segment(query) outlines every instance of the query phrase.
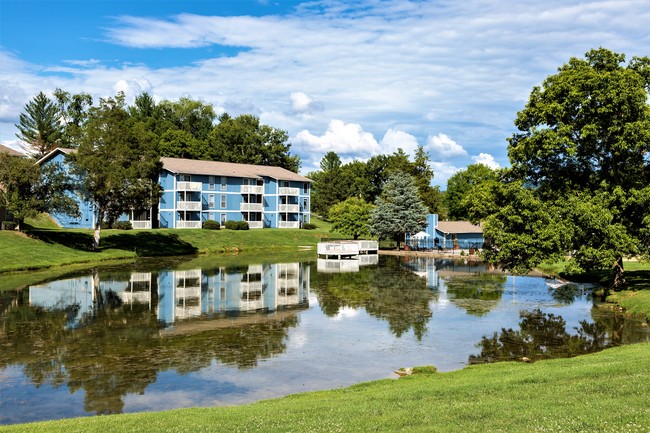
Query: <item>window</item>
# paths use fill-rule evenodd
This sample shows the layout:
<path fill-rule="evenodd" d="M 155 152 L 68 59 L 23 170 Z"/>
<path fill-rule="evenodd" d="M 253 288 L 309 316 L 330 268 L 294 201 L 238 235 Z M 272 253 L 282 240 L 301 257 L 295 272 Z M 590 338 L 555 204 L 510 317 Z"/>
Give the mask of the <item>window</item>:
<path fill-rule="evenodd" d="M 308 200 L 309 199 L 305 198 L 303 200 L 303 207 L 302 211 L 305 212 L 307 212 L 309 209 L 309 205 Z"/>
<path fill-rule="evenodd" d="M 227 205 L 227 196 L 224 194 L 223 193 L 220 197 L 220 207 L 221 209 L 225 209 Z"/>
<path fill-rule="evenodd" d="M 214 208 L 215 206 L 215 195 L 213 194 L 209 194 L 208 197 L 208 207 L 210 208 Z"/>
<path fill-rule="evenodd" d="M 189 182 L 191 181 L 191 177 L 190 175 L 182 174 L 178 176 L 178 181 L 183 182 Z"/>
<path fill-rule="evenodd" d="M 227 177 L 223 176 L 221 178 L 221 187 L 220 187 L 222 191 L 225 191 L 227 188 Z"/>
<path fill-rule="evenodd" d="M 209 176 L 209 190 L 215 190 L 215 182 L 216 184 L 215 176 Z"/>
<path fill-rule="evenodd" d="M 309 192 L 309 184 L 305 182 L 303 185 L 303 192 L 304 194 L 308 194 Z"/>

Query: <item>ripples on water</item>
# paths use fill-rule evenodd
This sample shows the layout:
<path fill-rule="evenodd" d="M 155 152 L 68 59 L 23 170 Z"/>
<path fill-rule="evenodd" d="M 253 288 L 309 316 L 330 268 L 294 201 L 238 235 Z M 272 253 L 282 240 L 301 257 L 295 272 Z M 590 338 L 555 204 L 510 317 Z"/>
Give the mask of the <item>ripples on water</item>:
<path fill-rule="evenodd" d="M 441 372 L 461 368 L 468 364 L 508 359 L 561 357 L 599 350 L 606 346 L 650 340 L 647 326 L 641 319 L 627 318 L 594 306 L 587 288 L 570 284 L 553 290 L 542 278 L 514 277 L 498 272 L 490 272 L 480 263 L 419 258 L 373 257 L 365 267 L 356 263 L 307 260 L 282 263 L 250 264 L 241 259 L 220 263 L 211 258 L 171 264 L 143 262 L 132 267 L 106 268 L 0 293 L 0 424 L 89 415 L 243 403 L 307 390 L 328 389 L 391 376 L 399 367 L 434 364 Z"/>

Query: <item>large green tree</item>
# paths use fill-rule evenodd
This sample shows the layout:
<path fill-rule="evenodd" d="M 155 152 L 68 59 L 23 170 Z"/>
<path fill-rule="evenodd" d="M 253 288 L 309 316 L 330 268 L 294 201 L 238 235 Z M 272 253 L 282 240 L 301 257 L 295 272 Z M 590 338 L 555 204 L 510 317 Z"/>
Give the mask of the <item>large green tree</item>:
<path fill-rule="evenodd" d="M 370 227 L 371 233 L 381 239 L 390 239 L 396 241 L 398 249 L 406 233 L 415 233 L 426 225 L 427 209 L 418 196 L 418 190 L 412 177 L 405 173 L 396 172 L 390 177 L 384 186 L 382 193 L 377 199 L 370 218 Z"/>
<path fill-rule="evenodd" d="M 31 154 L 38 159 L 45 155 L 58 146 L 61 142 L 63 131 L 61 112 L 55 103 L 48 97 L 43 92 L 39 92 L 34 98 L 25 105 L 24 112 L 20 114 L 19 123 L 15 125 L 19 132 L 15 135 L 24 143 L 24 148 Z"/>
<path fill-rule="evenodd" d="M 470 211 L 468 208 L 471 201 L 471 196 L 479 191 L 481 184 L 487 181 L 497 180 L 497 172 L 482 164 L 471 164 L 467 168 L 456 173 L 448 179 L 444 202 L 447 212 L 448 219 L 457 220 L 466 220 L 470 219 Z"/>
<path fill-rule="evenodd" d="M 91 95 L 87 93 L 72 94 L 66 91 L 57 88 L 54 92 L 61 120 L 63 124 L 63 133 L 60 145 L 67 147 L 77 147 L 82 135 L 85 123 L 88 119 L 88 113 L 93 101 Z"/>
<path fill-rule="evenodd" d="M 155 143 L 155 135 L 145 129 L 142 123 L 133 120 L 125 108 L 124 94 L 120 93 L 114 97 L 101 99 L 99 105 L 90 109 L 90 117 L 86 125 L 84 135 L 77 152 L 72 155 L 74 170 L 81 180 L 81 194 L 85 199 L 94 204 L 95 216 L 95 247 L 99 246 L 101 225 L 104 220 L 114 221 L 123 213 L 131 210 L 140 211 L 148 209 L 158 200 L 159 188 L 157 181 L 160 165 Z"/>
<path fill-rule="evenodd" d="M 370 236 L 369 224 L 370 220 L 370 215 L 373 205 L 360 198 L 354 197 L 350 197 L 344 201 L 333 205 L 329 210 L 329 219 L 332 223 L 332 231 L 336 231 L 345 235 L 352 236 L 355 240 L 362 236 Z"/>
<path fill-rule="evenodd" d="M 300 158 L 296 155 L 290 155 L 290 149 L 291 145 L 288 141 L 288 136 L 287 132 L 261 123 L 258 117 L 248 114 L 244 114 L 235 118 L 225 115 L 220 116 L 220 122 L 213 128 L 208 137 L 209 149 L 204 156 L 210 159 L 220 161 L 282 167 L 293 172 L 298 172 L 300 165 Z"/>
<path fill-rule="evenodd" d="M 648 57 L 634 58 L 625 66 L 625 56 L 603 48 L 588 51 L 584 59 L 573 58 L 532 91 L 528 102 L 515 121 L 518 131 L 509 140 L 508 152 L 512 167 L 507 177 L 511 184 L 506 188 L 515 197 L 519 197 L 532 213 L 528 217 L 515 206 L 510 216 L 501 210 L 488 218 L 485 225 L 485 236 L 492 240 L 486 257 L 494 261 L 506 261 L 522 270 L 535 266 L 546 257 L 565 255 L 570 258 L 570 267 L 575 271 L 612 267 L 614 271 L 613 288 L 624 288 L 623 258 L 650 254 L 650 110 L 648 103 L 650 87 L 650 61 Z M 534 240 L 546 237 L 550 239 L 532 259 L 519 248 L 510 248 L 527 239 Z M 553 237 L 549 232 L 550 228 L 533 220 L 536 214 L 552 224 L 553 229 L 562 231 Z M 515 187 L 525 191 L 512 192 Z"/>
<path fill-rule="evenodd" d="M 22 223 L 25 218 L 35 216 L 40 212 L 59 212 L 77 216 L 79 211 L 75 201 L 66 192 L 74 189 L 71 180 L 64 170 L 57 164 L 48 164 L 40 168 L 33 159 L 12 156 L 0 152 L 0 207 L 6 208 L 18 222 L 18 230 L 22 230 Z"/>

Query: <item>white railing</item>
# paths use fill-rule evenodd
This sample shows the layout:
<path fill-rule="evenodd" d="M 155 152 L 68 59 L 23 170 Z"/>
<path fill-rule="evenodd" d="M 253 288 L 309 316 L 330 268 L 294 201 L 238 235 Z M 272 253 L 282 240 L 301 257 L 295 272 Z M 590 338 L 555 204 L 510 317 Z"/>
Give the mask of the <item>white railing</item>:
<path fill-rule="evenodd" d="M 131 221 L 132 228 L 135 229 L 151 229 L 152 227 L 152 222 L 150 221 Z"/>
<path fill-rule="evenodd" d="M 241 211 L 245 211 L 262 212 L 263 210 L 263 204 L 261 203 L 241 203 L 240 205 L 240 209 Z"/>
<path fill-rule="evenodd" d="M 263 194 L 264 187 L 263 186 L 251 185 L 242 185 L 241 188 L 241 193 L 244 194 Z"/>
<path fill-rule="evenodd" d="M 241 292 L 248 292 L 257 291 L 261 292 L 263 287 L 262 286 L 262 282 L 260 281 L 246 282 L 245 281 L 240 283 L 240 288 Z"/>
<path fill-rule="evenodd" d="M 300 209 L 298 204 L 280 204 L 278 207 L 280 212 L 298 213 Z"/>
<path fill-rule="evenodd" d="M 202 270 L 200 269 L 191 269 L 193 270 L 176 271 L 174 275 L 178 278 L 186 279 L 193 278 L 198 279 L 202 277 Z"/>
<path fill-rule="evenodd" d="M 201 298 L 201 287 L 176 287 L 176 299 Z"/>
<path fill-rule="evenodd" d="M 128 304 L 137 303 L 150 303 L 151 299 L 151 293 L 142 291 L 134 292 L 126 291 L 119 294 L 123 302 Z"/>
<path fill-rule="evenodd" d="M 178 201 L 177 204 L 177 209 L 179 210 L 200 211 L 202 208 L 202 203 L 199 201 Z"/>
<path fill-rule="evenodd" d="M 359 266 L 375 265 L 379 263 L 379 258 L 378 254 L 363 254 L 358 256 Z"/>
<path fill-rule="evenodd" d="M 358 272 L 360 263 L 356 260 L 348 260 L 326 259 L 319 258 L 317 261 L 317 271 L 320 273 L 324 273 L 331 272 L 329 273 L 350 272 Z"/>
<path fill-rule="evenodd" d="M 202 183 L 200 182 L 194 182 L 180 181 L 178 182 L 177 183 L 177 190 L 184 191 L 201 191 L 202 189 Z"/>
<path fill-rule="evenodd" d="M 290 221 L 281 221 L 278 223 L 278 227 L 281 228 L 299 228 L 299 222 L 297 221 L 294 222 Z"/>
<path fill-rule="evenodd" d="M 262 229 L 264 224 L 263 221 L 247 221 L 250 229 Z"/>
<path fill-rule="evenodd" d="M 296 196 L 300 195 L 300 188 L 286 187 L 280 187 L 279 190 L 279 194 L 282 195 Z"/>
<path fill-rule="evenodd" d="M 359 245 L 355 242 L 324 242 L 318 243 L 317 250 L 319 255 L 359 255 Z"/>
<path fill-rule="evenodd" d="M 368 240 L 356 240 L 358 241 L 354 241 L 358 244 L 360 252 L 361 251 L 377 251 L 378 249 L 378 241 Z"/>
<path fill-rule="evenodd" d="M 130 277 L 131 282 L 150 282 L 151 280 L 152 275 L 151 273 L 143 272 L 135 272 L 131 274 L 131 279 Z"/>
<path fill-rule="evenodd" d="M 176 221 L 176 228 L 183 229 L 200 229 L 202 226 L 202 222 L 200 221 Z"/>

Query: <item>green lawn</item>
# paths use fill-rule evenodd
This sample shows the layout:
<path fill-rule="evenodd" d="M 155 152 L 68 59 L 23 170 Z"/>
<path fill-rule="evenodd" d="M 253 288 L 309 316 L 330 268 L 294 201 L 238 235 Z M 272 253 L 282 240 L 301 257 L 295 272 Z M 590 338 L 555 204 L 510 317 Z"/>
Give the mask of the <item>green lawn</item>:
<path fill-rule="evenodd" d="M 650 425 L 650 407 L 647 403 L 650 375 L 647 370 L 650 357 L 650 344 L 637 344 L 571 359 L 550 360 L 533 364 L 517 363 L 503 363 L 475 366 L 448 373 L 419 374 L 394 380 L 389 379 L 361 384 L 344 389 L 300 394 L 243 406 L 220 408 L 197 408 L 154 413 L 103 416 L 3 427 L 0 432 L 208 432 L 522 432 L 647 432 Z"/>
<path fill-rule="evenodd" d="M 194 254 L 230 254 L 245 251 L 293 251 L 310 248 L 314 250 L 317 243 L 321 238 L 331 236 L 328 223 L 317 221 L 317 230 L 285 229 L 266 229 L 241 231 L 225 230 L 176 230 L 168 229 L 146 230 L 103 230 L 100 250 L 92 251 L 92 230 L 52 228 L 47 219 L 27 221 L 30 226 L 25 234 L 8 231 L 0 231 L 0 249 L 2 256 L 0 263 L 0 272 L 27 270 L 82 263 L 89 264 L 114 259 L 132 259 L 138 257 L 183 255 Z"/>

